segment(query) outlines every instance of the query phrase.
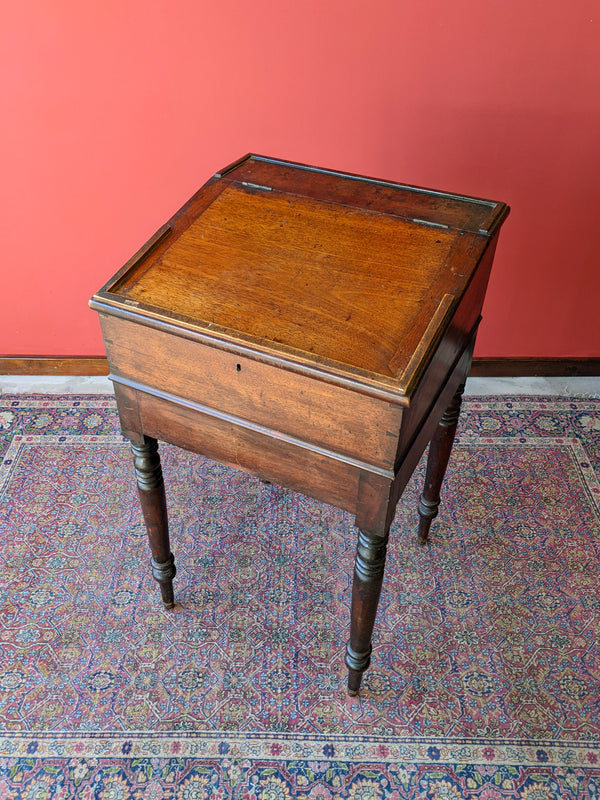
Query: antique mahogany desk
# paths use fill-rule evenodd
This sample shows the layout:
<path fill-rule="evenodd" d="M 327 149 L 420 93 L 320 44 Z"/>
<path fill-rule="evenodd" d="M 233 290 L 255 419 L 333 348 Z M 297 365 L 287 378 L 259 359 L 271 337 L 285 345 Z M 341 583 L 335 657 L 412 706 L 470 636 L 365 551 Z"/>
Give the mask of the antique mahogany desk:
<path fill-rule="evenodd" d="M 152 569 L 166 607 L 173 607 L 174 560 L 170 550 L 166 505 L 157 440 L 170 442 L 352 512 L 358 531 L 352 597 L 351 629 L 346 654 L 349 692 L 355 694 L 370 660 L 372 634 L 384 571 L 387 537 L 399 497 L 430 440 L 426 483 L 419 507 L 419 539 L 424 544 L 439 503 L 439 493 L 452 444 L 499 229 L 509 210 L 504 204 L 433 191 L 251 155 L 218 172 L 90 301 L 99 314 L 123 433 L 131 440 L 140 498 L 152 553 Z"/>

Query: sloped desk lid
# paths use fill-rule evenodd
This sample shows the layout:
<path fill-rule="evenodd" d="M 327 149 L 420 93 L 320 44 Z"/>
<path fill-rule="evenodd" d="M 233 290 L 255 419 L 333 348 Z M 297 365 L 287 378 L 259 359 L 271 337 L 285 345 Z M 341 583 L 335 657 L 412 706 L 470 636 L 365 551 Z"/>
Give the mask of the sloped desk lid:
<path fill-rule="evenodd" d="M 505 204 L 437 192 L 250 155 L 216 174 L 89 303 L 95 310 L 130 316 L 146 324 L 179 328 L 183 334 L 226 347 L 238 345 L 274 360 L 404 391 L 443 331 L 491 237 L 509 212 Z"/>

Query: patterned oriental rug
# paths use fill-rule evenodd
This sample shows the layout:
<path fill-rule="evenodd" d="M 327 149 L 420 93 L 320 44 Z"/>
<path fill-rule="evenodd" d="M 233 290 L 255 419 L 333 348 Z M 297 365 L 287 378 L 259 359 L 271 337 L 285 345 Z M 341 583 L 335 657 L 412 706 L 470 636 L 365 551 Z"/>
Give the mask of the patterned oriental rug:
<path fill-rule="evenodd" d="M 177 560 L 176 609 L 164 612 L 148 568 L 149 557 L 128 447 L 120 434 L 114 402 L 108 396 L 0 396 L 0 565 L 0 799 L 200 800 L 204 798 L 361 800 L 413 798 L 459 800 L 599 798 L 600 786 L 600 400 L 580 398 L 466 398 L 439 519 L 434 522 L 428 548 L 416 544 L 416 508 L 423 475 L 422 463 L 398 507 L 376 627 L 373 662 L 358 698 L 346 696 L 343 656 L 348 627 L 355 534 L 351 515 L 174 448 L 162 446 L 174 551 Z"/>

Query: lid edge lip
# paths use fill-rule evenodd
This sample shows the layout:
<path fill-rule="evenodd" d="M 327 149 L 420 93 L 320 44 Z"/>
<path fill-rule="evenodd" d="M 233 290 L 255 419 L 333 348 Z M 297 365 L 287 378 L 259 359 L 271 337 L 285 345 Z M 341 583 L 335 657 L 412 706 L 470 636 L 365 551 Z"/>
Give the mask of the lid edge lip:
<path fill-rule="evenodd" d="M 221 176 L 234 170 L 246 161 L 251 160 L 294 168 L 306 171 L 310 171 L 373 184 L 441 197 L 488 206 L 494 210 L 497 206 L 506 206 L 504 202 L 459 193 L 440 190 L 373 177 L 361 174 L 332 169 L 253 153 L 249 153 L 226 167 L 226 172 L 220 171 L 217 175 Z"/>
<path fill-rule="evenodd" d="M 89 300 L 89 306 L 92 310 L 177 335 L 205 345 L 228 351 L 337 385 L 399 405 L 408 406 L 410 401 L 396 378 L 372 372 L 331 360 L 316 360 L 312 354 L 283 345 L 275 349 L 264 339 L 265 344 L 237 332 L 193 324 L 183 319 L 169 318 L 150 308 L 117 301 L 105 292 L 99 291 Z"/>

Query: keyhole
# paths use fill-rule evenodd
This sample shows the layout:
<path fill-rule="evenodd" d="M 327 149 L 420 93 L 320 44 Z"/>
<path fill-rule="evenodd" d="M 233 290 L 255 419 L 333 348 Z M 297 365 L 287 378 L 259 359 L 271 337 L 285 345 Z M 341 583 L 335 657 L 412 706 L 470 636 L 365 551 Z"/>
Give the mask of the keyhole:
<path fill-rule="evenodd" d="M 236 368 L 237 372 L 241 372 L 241 364 L 238 363 L 236 366 Z"/>

